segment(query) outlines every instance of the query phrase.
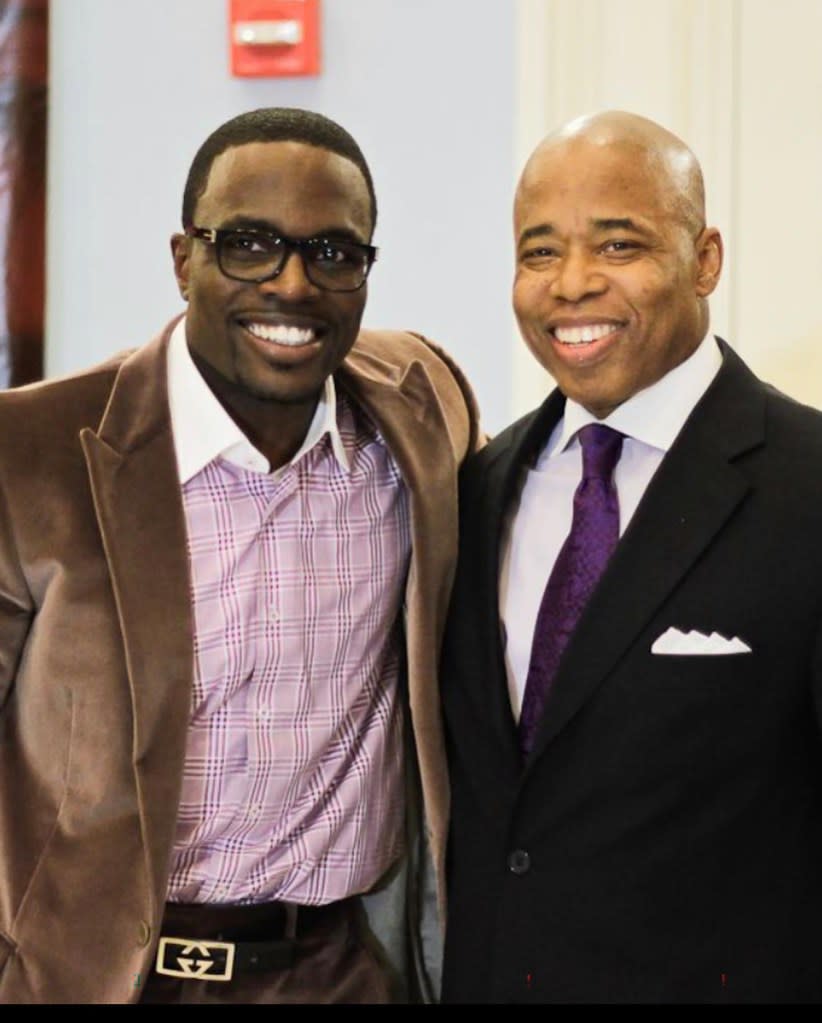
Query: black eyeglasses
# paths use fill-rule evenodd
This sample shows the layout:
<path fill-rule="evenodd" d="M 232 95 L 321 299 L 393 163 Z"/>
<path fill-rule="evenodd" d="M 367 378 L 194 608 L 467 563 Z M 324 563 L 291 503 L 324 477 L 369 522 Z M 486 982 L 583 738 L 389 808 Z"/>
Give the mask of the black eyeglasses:
<path fill-rule="evenodd" d="M 215 229 L 190 226 L 185 229 L 185 234 L 215 246 L 219 268 L 224 275 L 234 280 L 257 283 L 275 278 L 283 269 L 290 254 L 295 251 L 299 253 L 308 280 L 320 289 L 338 292 L 352 292 L 362 287 L 379 251 L 374 246 L 328 237 L 317 237 L 298 239 L 259 229 Z"/>

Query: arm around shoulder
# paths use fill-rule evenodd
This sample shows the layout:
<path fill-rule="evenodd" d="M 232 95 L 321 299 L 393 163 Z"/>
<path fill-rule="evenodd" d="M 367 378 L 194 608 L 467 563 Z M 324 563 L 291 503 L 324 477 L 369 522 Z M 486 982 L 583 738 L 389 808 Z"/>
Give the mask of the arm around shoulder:
<path fill-rule="evenodd" d="M 481 428 L 479 409 L 471 386 L 461 368 L 443 348 L 420 334 L 412 331 L 378 330 L 362 330 L 347 361 L 351 369 L 372 370 L 378 367 L 396 378 L 397 373 L 403 375 L 416 365 L 424 368 L 443 411 L 452 447 L 459 464 L 485 444 L 487 439 Z"/>
<path fill-rule="evenodd" d="M 412 336 L 422 342 L 436 357 L 443 366 L 458 389 L 459 395 L 455 395 L 452 387 L 445 389 L 444 400 L 453 402 L 453 416 L 448 417 L 449 427 L 453 417 L 461 428 L 458 435 L 454 438 L 461 461 L 483 447 L 488 439 L 481 426 L 479 407 L 471 385 L 462 369 L 445 349 L 429 339 L 415 332 L 410 332 Z"/>

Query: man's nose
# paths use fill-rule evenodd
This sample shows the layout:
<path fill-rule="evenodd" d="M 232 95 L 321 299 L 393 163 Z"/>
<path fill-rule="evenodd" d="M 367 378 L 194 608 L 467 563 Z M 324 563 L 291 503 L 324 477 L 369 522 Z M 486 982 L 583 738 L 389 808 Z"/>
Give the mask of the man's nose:
<path fill-rule="evenodd" d="M 607 286 L 605 278 L 600 269 L 596 266 L 594 257 L 589 253 L 578 250 L 573 250 L 566 253 L 557 261 L 555 275 L 551 283 L 551 294 L 558 299 L 575 303 L 581 301 L 590 295 L 600 294 Z"/>
<path fill-rule="evenodd" d="M 300 251 L 292 250 L 286 254 L 285 261 L 278 275 L 259 284 L 260 289 L 265 293 L 292 299 L 296 299 L 308 294 L 314 294 L 318 290 L 308 277 Z"/>

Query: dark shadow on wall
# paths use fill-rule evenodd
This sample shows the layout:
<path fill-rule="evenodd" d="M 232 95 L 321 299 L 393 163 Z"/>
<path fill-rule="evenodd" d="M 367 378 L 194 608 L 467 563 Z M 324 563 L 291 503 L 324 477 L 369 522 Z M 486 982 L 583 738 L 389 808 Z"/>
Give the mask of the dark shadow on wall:
<path fill-rule="evenodd" d="M 0 0 L 0 387 L 20 385 L 43 377 L 45 266 L 46 139 L 48 96 L 48 0 Z"/>

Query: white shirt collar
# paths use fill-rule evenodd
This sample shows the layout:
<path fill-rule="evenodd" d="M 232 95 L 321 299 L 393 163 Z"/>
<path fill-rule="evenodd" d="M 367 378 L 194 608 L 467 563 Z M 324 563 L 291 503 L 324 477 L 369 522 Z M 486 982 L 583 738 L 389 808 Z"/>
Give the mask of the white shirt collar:
<path fill-rule="evenodd" d="M 708 335 L 690 357 L 669 372 L 653 385 L 637 393 L 620 405 L 605 420 L 598 420 L 579 404 L 569 399 L 566 403 L 561 428 L 555 431 L 543 457 L 552 457 L 564 450 L 582 427 L 593 422 L 601 422 L 626 435 L 647 445 L 667 452 L 693 409 L 712 381 L 722 364 L 722 355 L 713 337 Z"/>
<path fill-rule="evenodd" d="M 185 484 L 218 456 L 244 469 L 267 474 L 271 472 L 270 462 L 248 439 L 224 409 L 199 372 L 188 350 L 183 317 L 173 330 L 168 349 L 168 386 L 172 429 L 180 483 Z M 337 424 L 335 388 L 333 378 L 329 376 L 302 445 L 287 465 L 293 465 L 318 443 L 327 432 L 335 458 L 345 472 L 350 472 L 350 465 Z"/>

